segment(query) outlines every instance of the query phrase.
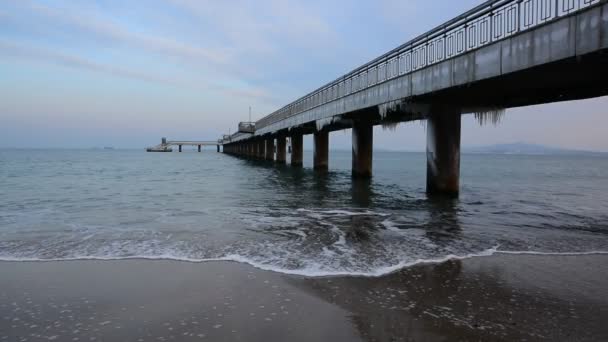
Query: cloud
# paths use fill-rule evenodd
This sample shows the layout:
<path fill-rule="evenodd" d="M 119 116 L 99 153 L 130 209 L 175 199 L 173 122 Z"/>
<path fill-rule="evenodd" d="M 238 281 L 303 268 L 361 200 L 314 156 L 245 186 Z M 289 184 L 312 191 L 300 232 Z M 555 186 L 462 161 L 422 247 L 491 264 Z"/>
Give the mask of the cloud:
<path fill-rule="evenodd" d="M 81 13 L 73 14 L 67 9 L 59 10 L 30 1 L 24 0 L 23 3 L 28 9 L 36 13 L 63 23 L 75 26 L 80 30 L 105 38 L 158 53 L 167 55 L 176 56 L 192 60 L 198 60 L 202 59 L 208 62 L 216 64 L 226 64 L 230 59 L 230 55 L 226 52 L 192 45 L 169 38 L 156 35 L 149 35 L 132 31 L 125 28 L 108 20 L 101 20 L 93 16 Z"/>
<path fill-rule="evenodd" d="M 35 62 L 42 62 L 77 69 L 101 73 L 128 79 L 134 80 L 180 87 L 186 87 L 195 89 L 212 91 L 233 97 L 235 96 L 262 99 L 268 101 L 271 99 L 267 92 L 261 89 L 251 88 L 239 89 L 205 82 L 173 78 L 166 78 L 138 71 L 95 62 L 79 57 L 45 49 L 17 44 L 12 43 L 0 40 L 0 58 L 16 58 L 20 60 L 27 60 Z"/>
<path fill-rule="evenodd" d="M 336 35 L 330 24 L 323 20 L 321 14 L 323 9 L 314 7 L 310 2 L 289 1 L 281 0 L 259 1 L 237 0 L 231 1 L 195 0 L 165 0 L 170 4 L 209 24 L 227 39 L 223 44 L 230 44 L 238 53 L 256 54 L 267 57 L 275 54 L 291 43 L 307 47 L 320 46 L 335 40 Z"/>
<path fill-rule="evenodd" d="M 34 61 L 40 61 L 72 68 L 84 69 L 91 71 L 100 72 L 116 76 L 148 82 L 170 84 L 175 85 L 175 82 L 148 74 L 103 64 L 97 63 L 78 57 L 60 53 L 49 50 L 10 43 L 5 41 L 0 41 L 0 50 L 2 53 L 0 57 L 4 58 L 9 57 L 16 57 L 20 59 L 26 59 Z"/>

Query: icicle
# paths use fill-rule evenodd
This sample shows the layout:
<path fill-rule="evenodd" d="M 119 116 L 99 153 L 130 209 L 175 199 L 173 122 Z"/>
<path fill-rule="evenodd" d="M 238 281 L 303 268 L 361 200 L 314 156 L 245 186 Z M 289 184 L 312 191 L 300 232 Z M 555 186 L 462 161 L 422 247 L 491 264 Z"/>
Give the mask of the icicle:
<path fill-rule="evenodd" d="M 483 111 L 473 113 L 475 118 L 481 126 L 491 123 L 495 126 L 500 122 L 506 113 L 506 109 L 493 109 L 489 110 Z"/>
<path fill-rule="evenodd" d="M 329 125 L 333 123 L 334 121 L 334 117 L 330 117 L 328 118 L 327 118 L 316 120 L 316 123 L 317 131 L 321 131 L 324 127 Z"/>
<path fill-rule="evenodd" d="M 396 131 L 397 128 L 400 123 L 401 122 L 382 122 L 381 125 L 383 130 L 394 131 Z"/>

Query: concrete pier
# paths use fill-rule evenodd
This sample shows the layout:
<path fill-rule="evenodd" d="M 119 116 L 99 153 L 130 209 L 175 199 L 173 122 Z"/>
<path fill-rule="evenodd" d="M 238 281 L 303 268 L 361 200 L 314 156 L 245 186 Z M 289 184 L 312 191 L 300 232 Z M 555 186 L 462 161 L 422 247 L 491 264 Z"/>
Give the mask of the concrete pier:
<path fill-rule="evenodd" d="M 461 117 L 460 108 L 443 106 L 442 107 L 434 108 L 427 120 L 427 183 L 426 190 L 428 195 L 442 195 L 452 197 L 457 197 L 459 193 L 460 161 Z"/>
<path fill-rule="evenodd" d="M 220 145 L 216 145 L 217 150 L 218 154 L 220 151 Z"/>
<path fill-rule="evenodd" d="M 297 167 L 301 167 L 303 164 L 303 135 L 298 133 L 291 135 L 291 166 Z"/>
<path fill-rule="evenodd" d="M 367 121 L 354 121 L 352 129 L 352 177 L 369 178 L 372 176 L 373 144 L 373 126 L 371 122 Z"/>
<path fill-rule="evenodd" d="M 289 135 L 291 139 L 292 166 L 302 166 L 302 134 L 314 134 L 314 169 L 328 170 L 329 132 L 353 128 L 352 173 L 356 181 L 368 181 L 372 174 L 373 146 L 373 124 L 391 128 L 400 122 L 427 120 L 427 194 L 457 196 L 459 192 L 461 114 L 483 113 L 479 119 L 483 122 L 486 114 L 493 121 L 498 121 L 506 109 L 548 103 L 595 98 L 608 95 L 608 0 L 554 1 L 501 0 L 484 2 L 470 10 L 320 87 L 254 122 L 239 123 L 237 132 L 224 137 L 222 141 L 252 143 L 270 136 Z M 281 143 L 277 142 L 277 164 L 282 161 Z"/>
<path fill-rule="evenodd" d="M 319 171 L 328 171 L 328 161 L 329 139 L 329 131 L 319 131 L 314 134 L 314 160 L 313 164 L 314 170 Z"/>
<path fill-rule="evenodd" d="M 198 152 L 200 153 L 202 149 L 202 146 L 200 145 L 198 145 Z"/>
<path fill-rule="evenodd" d="M 178 145 L 178 148 L 179 152 L 182 152 L 182 145 Z"/>
<path fill-rule="evenodd" d="M 276 162 L 282 164 L 286 163 L 286 137 L 280 134 L 277 138 Z"/>
<path fill-rule="evenodd" d="M 265 159 L 269 161 L 273 161 L 274 159 L 274 139 L 272 138 L 267 138 L 265 141 Z"/>

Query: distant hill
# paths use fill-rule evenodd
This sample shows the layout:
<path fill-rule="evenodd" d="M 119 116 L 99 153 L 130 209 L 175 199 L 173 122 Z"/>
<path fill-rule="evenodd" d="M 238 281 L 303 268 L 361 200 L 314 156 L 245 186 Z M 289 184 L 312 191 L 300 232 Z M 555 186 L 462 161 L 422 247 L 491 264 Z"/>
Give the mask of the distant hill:
<path fill-rule="evenodd" d="M 483 146 L 463 148 L 463 153 L 481 153 L 504 154 L 522 154 L 535 155 L 576 154 L 603 154 L 605 153 L 597 152 L 565 149 L 541 145 L 518 142 L 519 143 L 500 144 L 487 146 Z"/>

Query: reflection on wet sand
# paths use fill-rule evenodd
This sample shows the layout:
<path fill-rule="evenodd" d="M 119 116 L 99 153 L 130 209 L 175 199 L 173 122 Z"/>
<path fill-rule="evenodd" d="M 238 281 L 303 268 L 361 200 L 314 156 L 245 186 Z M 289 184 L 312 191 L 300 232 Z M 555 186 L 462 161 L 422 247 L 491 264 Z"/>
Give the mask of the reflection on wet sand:
<path fill-rule="evenodd" d="M 606 280 L 600 275 L 593 275 L 593 268 L 602 269 L 605 259 L 593 257 L 570 257 L 557 262 L 560 257 L 543 257 L 501 256 L 497 257 L 471 259 L 463 261 L 456 260 L 434 265 L 430 264 L 417 266 L 380 278 L 360 278 L 356 277 L 308 279 L 302 278 L 288 278 L 289 283 L 313 295 L 350 312 L 351 320 L 363 339 L 371 341 L 450 340 L 563 340 L 576 336 L 576 340 L 600 340 L 608 337 L 608 330 L 602 322 L 607 316 L 608 300 L 588 297 L 589 292 L 606 297 Z M 563 269 L 578 269 L 582 263 L 590 266 L 578 280 L 569 279 Z M 551 282 L 539 283 L 537 279 L 545 273 Z M 511 278 L 512 274 L 519 274 L 517 279 Z"/>

